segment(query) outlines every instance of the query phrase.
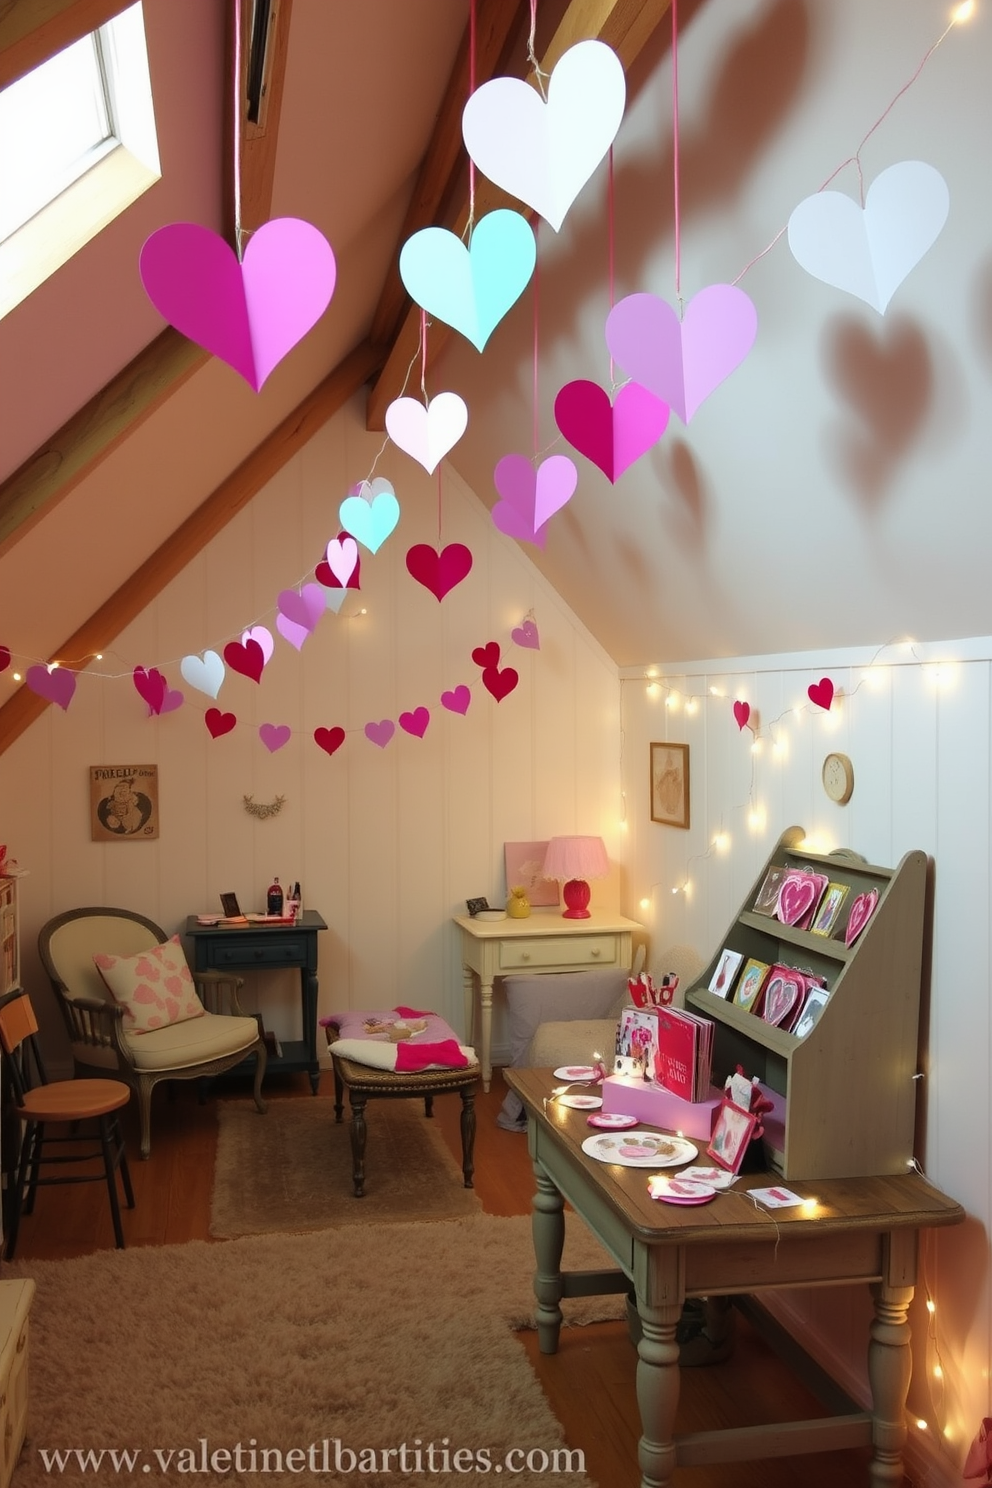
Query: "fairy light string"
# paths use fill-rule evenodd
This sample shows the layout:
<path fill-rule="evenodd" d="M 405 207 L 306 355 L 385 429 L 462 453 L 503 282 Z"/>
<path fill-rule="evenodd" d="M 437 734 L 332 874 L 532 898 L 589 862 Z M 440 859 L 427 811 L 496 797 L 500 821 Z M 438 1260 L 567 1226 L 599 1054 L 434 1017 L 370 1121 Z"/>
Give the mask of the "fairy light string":
<path fill-rule="evenodd" d="M 681 229 L 680 206 L 680 150 L 678 72 L 678 37 L 677 0 L 671 0 L 672 42 L 672 102 L 673 124 L 673 210 L 675 277 L 675 293 L 682 313 L 681 293 Z"/>

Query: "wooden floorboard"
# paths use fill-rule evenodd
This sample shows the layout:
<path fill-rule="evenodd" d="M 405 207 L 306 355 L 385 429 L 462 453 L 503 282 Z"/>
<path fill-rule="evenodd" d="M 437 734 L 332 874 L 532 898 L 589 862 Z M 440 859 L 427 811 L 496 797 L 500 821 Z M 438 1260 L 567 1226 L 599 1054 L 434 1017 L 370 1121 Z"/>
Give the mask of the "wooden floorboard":
<path fill-rule="evenodd" d="M 538 1353 L 536 1332 L 527 1330 L 519 1338 L 571 1446 L 584 1450 L 588 1476 L 602 1488 L 638 1488 L 641 1479 L 635 1455 L 639 1427 L 635 1391 L 636 1352 L 623 1322 L 564 1329 L 559 1353 L 549 1358 Z M 152 1157 L 143 1163 L 138 1156 L 138 1128 L 133 1103 L 125 1118 L 136 1208 L 122 1213 L 128 1247 L 209 1240 L 210 1199 L 217 1138 L 217 1103 L 224 1093 L 200 1101 L 195 1087 L 179 1084 L 173 1096 L 160 1085 L 153 1096 Z M 730 1359 L 719 1365 L 683 1370 L 677 1431 L 686 1432 L 823 1415 L 819 1405 L 746 1320 L 738 1316 L 736 1346 Z M 24 1218 L 18 1244 L 18 1258 L 68 1258 L 114 1244 L 105 1189 L 95 1183 L 40 1191 L 34 1215 Z M 869 1484 L 867 1448 L 805 1457 L 677 1469 L 676 1488 L 853 1488 Z M 525 1135 L 499 1129 L 494 1121 L 506 1090 L 497 1071 L 489 1094 L 479 1093 L 474 1182 L 486 1212 L 499 1215 L 528 1215 L 534 1186 Z M 434 1114 L 453 1152 L 460 1158 L 459 1100 L 437 1099 Z M 268 1099 L 311 1098 L 305 1075 L 267 1082 Z M 369 1175 L 374 1172 L 375 1105 L 369 1107 Z M 318 1100 L 334 1099 L 330 1073 L 323 1075 Z"/>

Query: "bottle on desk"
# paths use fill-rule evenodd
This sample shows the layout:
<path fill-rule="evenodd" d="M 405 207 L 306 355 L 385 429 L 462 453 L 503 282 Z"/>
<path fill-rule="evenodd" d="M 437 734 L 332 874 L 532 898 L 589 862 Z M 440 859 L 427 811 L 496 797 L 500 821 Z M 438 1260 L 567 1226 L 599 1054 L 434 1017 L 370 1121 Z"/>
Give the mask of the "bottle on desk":
<path fill-rule="evenodd" d="M 284 906 L 284 893 L 277 876 L 267 891 L 266 912 L 270 915 L 282 915 Z"/>

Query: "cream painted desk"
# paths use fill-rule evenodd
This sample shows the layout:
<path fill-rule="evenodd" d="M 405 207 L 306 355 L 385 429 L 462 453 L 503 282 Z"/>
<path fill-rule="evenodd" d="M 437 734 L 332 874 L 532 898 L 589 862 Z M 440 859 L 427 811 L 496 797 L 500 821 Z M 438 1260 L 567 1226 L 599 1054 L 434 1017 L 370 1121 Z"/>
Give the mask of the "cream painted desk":
<path fill-rule="evenodd" d="M 491 1038 L 493 981 L 506 974 L 538 974 L 584 970 L 596 967 L 630 968 L 632 961 L 632 934 L 644 927 L 622 916 L 594 912 L 585 920 L 565 919 L 559 909 L 533 912 L 528 918 L 483 922 L 464 914 L 454 917 L 461 931 L 467 1038 L 474 1038 L 476 978 L 480 989 L 481 1035 L 480 1059 L 484 1090 L 489 1091 L 491 1079 Z"/>

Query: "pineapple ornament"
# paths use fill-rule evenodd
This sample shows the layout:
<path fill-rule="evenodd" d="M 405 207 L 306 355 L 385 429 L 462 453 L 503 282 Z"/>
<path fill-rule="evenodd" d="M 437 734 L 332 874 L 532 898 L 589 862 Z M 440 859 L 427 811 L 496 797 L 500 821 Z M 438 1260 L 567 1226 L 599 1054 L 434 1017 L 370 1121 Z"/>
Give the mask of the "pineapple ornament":
<path fill-rule="evenodd" d="M 524 886 L 511 887 L 506 906 L 508 916 L 514 918 L 528 918 L 532 909 Z"/>

